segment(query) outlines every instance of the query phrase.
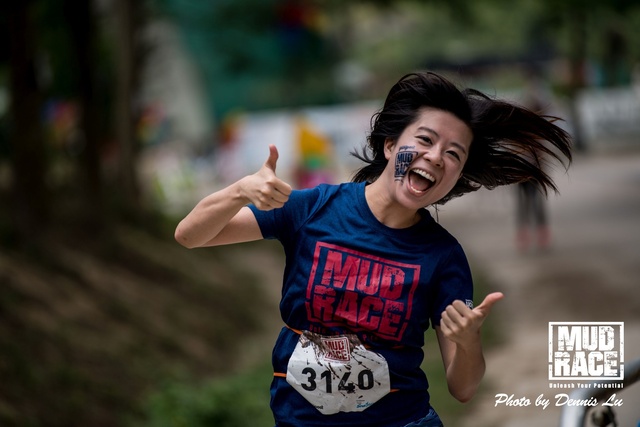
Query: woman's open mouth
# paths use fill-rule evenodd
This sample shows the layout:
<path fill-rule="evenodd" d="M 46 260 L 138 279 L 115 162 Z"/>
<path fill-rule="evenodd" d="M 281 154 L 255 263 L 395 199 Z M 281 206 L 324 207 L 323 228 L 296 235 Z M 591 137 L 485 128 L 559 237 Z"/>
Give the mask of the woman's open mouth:
<path fill-rule="evenodd" d="M 421 169 L 411 169 L 407 175 L 408 179 L 408 183 L 411 190 L 417 194 L 423 193 L 433 186 L 435 182 L 435 177 L 429 173 Z"/>

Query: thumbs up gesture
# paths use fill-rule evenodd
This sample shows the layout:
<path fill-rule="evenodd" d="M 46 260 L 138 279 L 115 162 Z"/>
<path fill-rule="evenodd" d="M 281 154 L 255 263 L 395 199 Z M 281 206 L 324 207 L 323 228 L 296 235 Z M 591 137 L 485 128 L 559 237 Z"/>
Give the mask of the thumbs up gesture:
<path fill-rule="evenodd" d="M 261 210 L 269 210 L 282 207 L 287 201 L 292 190 L 291 186 L 276 176 L 276 166 L 279 155 L 275 145 L 269 145 L 269 156 L 263 166 L 255 174 L 247 176 L 243 180 L 242 190 L 245 198 L 251 203 Z"/>
<path fill-rule="evenodd" d="M 467 307 L 464 302 L 457 300 L 448 306 L 442 314 L 441 321 L 441 329 L 444 335 L 450 340 L 456 343 L 464 345 L 476 338 L 484 321 L 489 314 L 493 305 L 505 296 L 499 292 L 495 292 L 486 296 L 482 303 L 473 309 Z"/>

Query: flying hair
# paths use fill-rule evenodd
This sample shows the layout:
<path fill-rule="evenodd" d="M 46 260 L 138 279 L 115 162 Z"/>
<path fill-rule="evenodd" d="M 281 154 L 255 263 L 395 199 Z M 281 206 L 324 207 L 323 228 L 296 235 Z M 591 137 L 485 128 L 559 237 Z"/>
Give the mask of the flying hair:
<path fill-rule="evenodd" d="M 546 195 L 551 190 L 558 193 L 558 188 L 547 171 L 549 163 L 558 162 L 567 170 L 572 160 L 571 148 L 572 144 L 570 135 L 556 124 L 561 119 L 554 116 L 539 114 L 515 103 L 490 97 L 480 91 L 469 88 L 461 89 L 445 78 L 433 72 L 418 72 L 405 75 L 391 88 L 382 108 L 372 116 L 370 133 L 367 138 L 367 144 L 361 152 L 353 151 L 353 155 L 367 164 L 356 171 L 352 179 L 355 182 L 374 182 L 386 167 L 387 161 L 384 155 L 384 143 L 388 138 L 396 142 L 406 127 L 414 122 L 423 108 L 434 108 L 451 113 L 469 126 L 473 135 L 470 151 L 461 176 L 451 191 L 437 203 L 443 204 L 450 200 L 483 187 L 491 190 L 497 187 L 531 180 L 535 182 Z"/>

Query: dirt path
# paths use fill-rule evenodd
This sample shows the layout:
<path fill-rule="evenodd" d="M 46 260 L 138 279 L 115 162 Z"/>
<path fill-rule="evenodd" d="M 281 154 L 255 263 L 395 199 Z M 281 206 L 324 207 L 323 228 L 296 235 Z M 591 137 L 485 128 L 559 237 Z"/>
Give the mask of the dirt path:
<path fill-rule="evenodd" d="M 469 195 L 454 201 L 440 210 L 440 220 L 463 244 L 472 263 L 480 269 L 504 292 L 506 297 L 495 309 L 495 315 L 503 319 L 506 343 L 487 355 L 488 365 L 484 394 L 479 397 L 463 426 L 517 427 L 558 425 L 561 409 L 553 404 L 544 410 L 533 403 L 541 393 L 550 398 L 563 391 L 548 388 L 548 321 L 621 321 L 625 323 L 625 360 L 630 361 L 640 357 L 640 236 L 640 153 L 615 157 L 578 157 L 568 175 L 558 174 L 557 179 L 562 196 L 550 198 L 549 211 L 553 234 L 553 245 L 550 251 L 522 254 L 516 251 L 514 241 L 514 188 L 509 188 Z M 626 402 L 617 412 L 620 426 L 635 427 L 640 419 L 640 383 L 619 394 Z M 529 407 L 495 407 L 495 396 L 498 392 L 528 398 L 533 402 Z"/>

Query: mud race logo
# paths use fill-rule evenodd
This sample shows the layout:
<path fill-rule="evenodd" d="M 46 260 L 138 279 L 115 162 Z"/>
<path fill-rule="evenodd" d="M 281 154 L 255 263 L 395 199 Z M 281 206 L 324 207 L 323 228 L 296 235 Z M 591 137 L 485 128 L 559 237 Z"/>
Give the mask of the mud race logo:
<path fill-rule="evenodd" d="M 324 358 L 329 361 L 346 362 L 350 361 L 351 357 L 349 338 L 342 336 L 338 337 L 322 337 L 321 339 L 323 346 L 321 347 L 324 351 Z"/>
<path fill-rule="evenodd" d="M 403 178 L 406 174 L 410 165 L 414 159 L 418 155 L 417 151 L 412 151 L 416 148 L 412 146 L 401 146 L 396 156 L 395 162 L 395 166 L 394 179 L 399 180 Z"/>
<path fill-rule="evenodd" d="M 624 322 L 549 322 L 549 380 L 624 380 Z"/>
<path fill-rule="evenodd" d="M 310 320 L 325 327 L 343 327 L 348 325 L 352 331 L 367 331 L 387 340 L 400 341 L 408 324 L 412 309 L 413 296 L 418 284 L 420 273 L 420 266 L 400 263 L 337 246 L 319 242 L 316 246 L 313 265 L 307 287 L 306 300 L 306 310 Z"/>

